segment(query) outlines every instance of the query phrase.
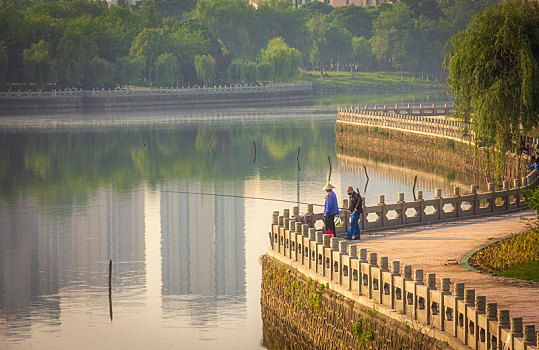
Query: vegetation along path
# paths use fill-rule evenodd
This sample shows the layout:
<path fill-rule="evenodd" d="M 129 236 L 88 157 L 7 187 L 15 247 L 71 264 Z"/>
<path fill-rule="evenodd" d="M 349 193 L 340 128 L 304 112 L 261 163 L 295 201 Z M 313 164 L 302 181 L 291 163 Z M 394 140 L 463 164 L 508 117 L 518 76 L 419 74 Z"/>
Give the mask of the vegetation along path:
<path fill-rule="evenodd" d="M 522 316 L 524 323 L 535 324 L 536 329 L 539 328 L 539 284 L 535 283 L 498 276 L 470 271 L 460 264 L 461 258 L 469 251 L 491 240 L 527 230 L 526 224 L 519 217 L 534 217 L 534 210 L 527 211 L 485 218 L 477 218 L 448 223 L 406 229 L 390 230 L 371 235 L 363 235 L 362 240 L 357 243 L 358 247 L 377 252 L 379 256 L 387 256 L 394 260 L 400 260 L 401 264 L 410 264 L 415 268 L 423 268 L 425 272 L 435 272 L 438 279 L 442 277 L 450 277 L 452 282 L 464 282 L 466 287 L 475 289 L 477 295 L 486 295 L 488 302 L 498 302 L 498 309 L 509 309 L 511 316 Z"/>

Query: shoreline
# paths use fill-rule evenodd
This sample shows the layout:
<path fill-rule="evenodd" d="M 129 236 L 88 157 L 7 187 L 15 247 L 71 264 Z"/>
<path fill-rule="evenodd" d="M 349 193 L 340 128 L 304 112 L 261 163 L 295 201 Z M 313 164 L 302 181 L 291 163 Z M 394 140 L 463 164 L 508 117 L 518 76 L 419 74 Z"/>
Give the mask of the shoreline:
<path fill-rule="evenodd" d="M 277 84 L 272 86 L 255 87 L 235 87 L 192 89 L 119 90 L 99 91 L 54 91 L 47 95 L 39 92 L 37 96 L 29 94 L 22 95 L 18 92 L 16 95 L 0 96 L 0 116 L 27 114 L 39 114 L 51 112 L 78 112 L 87 110 L 98 111 L 117 111 L 137 109 L 188 109 L 206 107 L 225 107 L 229 106 L 250 107 L 257 107 L 278 105 L 285 106 L 303 105 L 315 102 L 312 84 Z"/>

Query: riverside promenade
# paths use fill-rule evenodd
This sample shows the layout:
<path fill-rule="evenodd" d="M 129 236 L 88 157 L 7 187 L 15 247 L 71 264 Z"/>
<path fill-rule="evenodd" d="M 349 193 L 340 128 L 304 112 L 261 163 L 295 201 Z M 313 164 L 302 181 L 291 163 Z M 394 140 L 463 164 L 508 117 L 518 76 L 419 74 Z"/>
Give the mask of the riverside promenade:
<path fill-rule="evenodd" d="M 366 248 L 370 251 L 376 251 L 379 255 L 388 256 L 405 264 L 412 265 L 425 271 L 434 272 L 440 277 L 451 277 L 451 280 L 465 283 L 466 287 L 474 289 L 489 300 L 497 302 L 499 309 L 509 309 L 511 314 L 521 316 L 525 324 L 534 324 L 536 329 L 539 329 L 539 283 L 536 283 L 471 271 L 460 264 L 462 258 L 466 253 L 491 240 L 527 230 L 521 217 L 530 218 L 536 214 L 531 210 L 526 211 L 489 217 L 469 219 L 413 228 L 382 231 L 375 234 L 362 236 L 362 240 L 352 244 L 358 248 Z"/>
<path fill-rule="evenodd" d="M 273 212 L 268 257 L 284 265 L 287 272 L 310 285 L 312 280 L 325 286 L 350 306 L 358 305 L 364 309 L 372 309 L 371 315 L 381 314 L 399 324 L 411 328 L 432 340 L 440 341 L 453 349 L 470 349 L 536 350 L 539 336 L 539 284 L 489 275 L 469 270 L 461 264 L 462 258 L 470 251 L 494 239 L 525 231 L 527 227 L 520 219 L 521 215 L 530 218 L 537 214 L 527 208 L 524 196 L 528 190 L 535 189 L 539 181 L 539 171 L 535 170 L 525 176 L 504 181 L 500 184 L 489 182 L 485 191 L 480 191 L 478 186 L 472 185 L 468 194 L 464 194 L 459 187 L 454 187 L 452 195 L 443 198 L 441 189 L 435 189 L 435 198 L 425 199 L 419 190 L 413 201 L 405 201 L 404 193 L 398 193 L 397 203 L 386 203 L 384 194 L 380 194 L 377 205 L 364 206 L 360 224 L 364 238 L 360 242 L 343 239 L 351 215 L 346 208 L 340 214 L 343 224 L 335 230 L 339 237 L 330 237 L 320 224 L 324 214 L 313 212 L 313 204 L 308 204 L 303 215 L 298 207 Z M 471 142 L 463 136 L 467 125 L 441 116 L 432 116 L 439 113 L 433 105 L 430 116 L 417 115 L 409 108 L 405 115 L 395 107 L 397 113 L 372 111 L 367 108 L 340 108 L 336 128 L 374 127 L 437 138 L 448 138 L 463 143 Z M 349 321 L 334 327 L 327 316 L 317 322 L 322 329 L 333 326 L 334 332 L 351 326 Z M 341 320 L 345 315 L 341 307 L 337 306 L 326 312 Z M 402 348 L 403 338 L 389 339 L 388 348 Z M 289 317 L 285 320 L 301 330 L 301 325 Z M 288 309 L 298 311 L 298 306 L 289 301 Z M 305 315 L 307 324 L 317 317 Z M 534 146 L 523 141 L 529 152 Z M 344 199 L 341 207 L 348 208 L 348 200 Z M 361 336 L 363 318 L 358 318 Z M 274 305 L 276 300 L 270 300 L 267 305 Z M 303 330 L 303 336 L 308 335 L 310 330 Z"/>

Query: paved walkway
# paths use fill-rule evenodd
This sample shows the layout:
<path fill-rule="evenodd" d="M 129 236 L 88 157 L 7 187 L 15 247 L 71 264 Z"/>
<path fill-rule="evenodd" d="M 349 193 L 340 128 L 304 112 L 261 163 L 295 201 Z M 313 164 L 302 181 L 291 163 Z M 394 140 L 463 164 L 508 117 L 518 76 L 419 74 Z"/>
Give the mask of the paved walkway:
<path fill-rule="evenodd" d="M 525 324 L 533 323 L 539 330 L 539 284 L 486 274 L 473 272 L 460 265 L 460 259 L 469 251 L 495 238 L 503 237 L 513 233 L 525 231 L 526 227 L 519 217 L 533 217 L 534 213 L 530 211 L 524 211 L 515 213 L 477 219 L 470 219 L 459 221 L 419 227 L 379 232 L 373 235 L 365 234 L 358 244 L 358 248 L 366 248 L 370 251 L 377 252 L 379 256 L 387 256 L 390 260 L 399 260 L 401 265 L 408 264 L 415 268 L 423 268 L 425 273 L 436 273 L 437 285 L 442 277 L 450 277 L 452 282 L 464 282 L 466 288 L 472 288 L 476 290 L 476 295 L 485 295 L 488 302 L 498 302 L 498 309 L 510 309 L 510 316 L 522 316 Z"/>

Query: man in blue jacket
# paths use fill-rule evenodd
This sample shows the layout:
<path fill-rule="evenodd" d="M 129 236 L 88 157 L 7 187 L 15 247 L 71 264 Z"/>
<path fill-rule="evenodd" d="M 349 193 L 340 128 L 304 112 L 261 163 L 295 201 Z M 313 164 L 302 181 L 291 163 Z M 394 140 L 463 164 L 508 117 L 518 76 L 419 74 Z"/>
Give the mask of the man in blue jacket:
<path fill-rule="evenodd" d="M 325 199 L 324 216 L 326 228 L 326 233 L 330 234 L 333 238 L 335 235 L 335 223 L 334 221 L 335 215 L 339 214 L 337 198 L 335 193 L 331 190 L 335 187 L 328 182 L 323 188 L 327 193 Z"/>

